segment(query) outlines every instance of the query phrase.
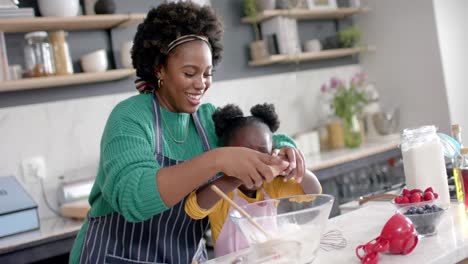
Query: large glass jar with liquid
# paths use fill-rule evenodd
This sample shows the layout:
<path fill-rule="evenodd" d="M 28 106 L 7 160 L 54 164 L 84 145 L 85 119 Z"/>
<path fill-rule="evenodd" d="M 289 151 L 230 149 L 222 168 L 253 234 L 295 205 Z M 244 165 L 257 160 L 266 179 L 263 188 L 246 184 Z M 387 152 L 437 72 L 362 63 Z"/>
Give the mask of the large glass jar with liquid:
<path fill-rule="evenodd" d="M 406 129 L 403 131 L 401 148 L 403 159 L 406 184 L 408 189 L 421 189 L 423 192 L 427 187 L 432 187 L 434 191 L 439 194 L 439 200 L 443 206 L 449 206 L 450 200 L 449 190 L 444 155 L 444 147 L 441 140 L 437 134 L 437 130 L 435 126 L 425 126 L 413 129 Z"/>
<path fill-rule="evenodd" d="M 460 162 L 458 167 L 459 173 L 463 187 L 463 190 L 465 209 L 468 213 L 468 198 L 467 194 L 468 188 L 468 148 L 462 148 L 460 152 Z"/>

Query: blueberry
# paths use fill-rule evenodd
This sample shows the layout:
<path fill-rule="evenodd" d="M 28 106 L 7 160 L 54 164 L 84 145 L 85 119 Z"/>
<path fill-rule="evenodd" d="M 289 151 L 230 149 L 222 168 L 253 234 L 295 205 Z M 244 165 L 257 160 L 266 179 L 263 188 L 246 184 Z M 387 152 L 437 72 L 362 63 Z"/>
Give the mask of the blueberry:
<path fill-rule="evenodd" d="M 431 205 L 433 206 L 431 207 L 433 211 L 436 211 L 438 207 L 434 204 L 435 205 Z"/>
<path fill-rule="evenodd" d="M 424 213 L 424 209 L 421 207 L 420 207 L 416 209 L 416 213 L 419 214 L 423 214 Z"/>
<path fill-rule="evenodd" d="M 431 208 L 432 207 L 428 204 L 427 203 L 424 207 L 425 210 L 426 208 L 426 210 Z"/>

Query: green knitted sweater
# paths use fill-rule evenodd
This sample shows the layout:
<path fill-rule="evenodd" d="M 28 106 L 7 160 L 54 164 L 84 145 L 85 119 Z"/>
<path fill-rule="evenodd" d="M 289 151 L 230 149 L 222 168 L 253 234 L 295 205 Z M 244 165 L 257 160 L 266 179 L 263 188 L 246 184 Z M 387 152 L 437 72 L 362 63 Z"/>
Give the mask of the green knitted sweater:
<path fill-rule="evenodd" d="M 131 222 L 141 222 L 168 209 L 162 200 L 159 193 L 155 178 L 160 167 L 154 157 L 155 145 L 154 118 L 151 94 L 140 94 L 124 100 L 115 107 L 109 117 L 102 136 L 100 147 L 100 160 L 97 176 L 89 198 L 91 216 L 102 216 L 116 211 Z M 173 113 L 161 107 L 163 136 L 163 151 L 164 155 L 177 160 L 187 160 L 203 153 L 203 145 L 189 114 L 183 113 Z M 205 129 L 211 148 L 218 148 L 218 138 L 215 133 L 212 117 L 215 107 L 211 104 L 202 104 L 197 111 L 201 123 Z M 70 263 L 78 263 L 80 256 L 87 225 L 85 220 L 77 236 L 72 250 L 70 254 Z M 287 146 L 295 147 L 293 140 L 285 135 L 274 134 L 274 142 L 276 148 Z M 176 143 L 171 139 L 183 140 L 187 132 L 188 123 L 188 133 L 186 141 L 181 144 Z"/>

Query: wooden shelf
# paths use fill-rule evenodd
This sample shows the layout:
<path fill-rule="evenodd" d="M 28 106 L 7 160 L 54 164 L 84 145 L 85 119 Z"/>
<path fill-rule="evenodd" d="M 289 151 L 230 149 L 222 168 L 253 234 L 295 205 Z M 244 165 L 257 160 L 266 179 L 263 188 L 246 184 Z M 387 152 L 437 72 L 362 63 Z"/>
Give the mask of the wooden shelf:
<path fill-rule="evenodd" d="M 134 69 L 119 69 L 115 70 L 109 70 L 105 72 L 95 73 L 79 73 L 70 75 L 54 76 L 47 77 L 27 78 L 18 80 L 4 81 L 0 82 L 0 92 L 6 92 L 22 90 L 26 90 L 46 88 L 61 86 L 66 86 L 77 85 L 102 82 L 113 81 L 126 78 L 131 76 L 135 73 Z"/>
<path fill-rule="evenodd" d="M 262 21 L 268 19 L 278 16 L 285 16 L 295 18 L 301 20 L 326 19 L 341 19 L 359 13 L 369 12 L 369 8 L 363 7 L 359 7 L 357 8 L 341 8 L 326 10 L 320 10 L 298 9 L 290 9 L 266 10 L 254 17 L 245 17 L 240 20 L 244 23 L 257 23 Z"/>
<path fill-rule="evenodd" d="M 272 55 L 267 58 L 262 60 L 252 61 L 249 62 L 249 66 L 263 66 L 275 64 L 286 63 L 296 63 L 306 61 L 310 61 L 336 58 L 348 56 L 358 54 L 365 51 L 374 51 L 376 47 L 370 46 L 368 47 L 348 48 L 334 49 L 324 50 L 317 52 L 304 52 L 299 54 L 289 55 Z"/>
<path fill-rule="evenodd" d="M 100 29 L 108 29 L 123 26 L 129 26 L 141 22 L 144 18 L 146 14 L 141 14 L 124 14 L 102 15 L 94 15 L 70 17 L 44 17 L 22 18 L 16 18 L 0 19 L 0 31 L 7 32 L 23 32 L 40 31 L 63 30 L 70 31 Z"/>

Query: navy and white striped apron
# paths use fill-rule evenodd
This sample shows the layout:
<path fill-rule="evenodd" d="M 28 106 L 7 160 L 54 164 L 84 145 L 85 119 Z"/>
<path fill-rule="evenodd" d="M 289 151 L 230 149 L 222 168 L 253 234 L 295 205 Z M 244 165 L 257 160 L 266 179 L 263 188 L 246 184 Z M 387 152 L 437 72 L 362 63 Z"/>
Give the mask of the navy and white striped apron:
<path fill-rule="evenodd" d="M 116 212 L 108 215 L 97 217 L 88 217 L 88 225 L 81 254 L 80 263 L 110 263 L 128 264 L 139 263 L 190 263 L 194 260 L 200 261 L 207 260 L 207 252 L 202 237 L 209 226 L 208 218 L 200 220 L 193 220 L 185 213 L 184 206 L 187 196 L 183 200 L 168 210 L 145 221 L 136 223 L 127 222 L 122 215 Z M 175 165 L 183 161 L 174 160 L 163 155 L 163 134 L 160 121 L 161 113 L 157 96 L 153 96 L 153 104 L 155 123 L 155 157 L 161 167 Z M 208 151 L 210 147 L 205 131 L 198 118 L 197 114 L 193 113 L 192 118 L 203 144 L 204 151 Z"/>

